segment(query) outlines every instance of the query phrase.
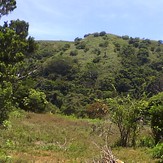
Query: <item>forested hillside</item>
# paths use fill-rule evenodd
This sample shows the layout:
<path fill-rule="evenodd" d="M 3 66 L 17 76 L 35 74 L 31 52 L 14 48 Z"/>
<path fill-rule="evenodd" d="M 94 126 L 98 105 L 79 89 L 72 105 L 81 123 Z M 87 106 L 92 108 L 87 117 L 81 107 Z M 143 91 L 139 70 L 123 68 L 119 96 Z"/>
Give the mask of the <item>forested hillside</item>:
<path fill-rule="evenodd" d="M 83 39 L 79 38 L 75 38 L 74 42 L 52 41 L 37 41 L 38 49 L 27 62 L 27 68 L 30 73 L 27 80 L 25 80 L 25 87 L 29 82 L 29 86 L 45 92 L 48 101 L 52 103 L 59 112 L 70 115 L 70 114 L 74 114 L 78 116 L 87 116 L 87 106 L 98 101 L 98 99 L 103 100 L 107 98 L 112 98 L 118 95 L 124 96 L 128 94 L 133 98 L 140 99 L 145 95 L 150 97 L 162 91 L 163 89 L 163 46 L 162 41 L 154 41 L 147 39 L 134 38 L 127 36 L 118 36 L 111 34 L 106 34 L 104 31 L 99 33 L 96 33 L 85 35 Z"/>

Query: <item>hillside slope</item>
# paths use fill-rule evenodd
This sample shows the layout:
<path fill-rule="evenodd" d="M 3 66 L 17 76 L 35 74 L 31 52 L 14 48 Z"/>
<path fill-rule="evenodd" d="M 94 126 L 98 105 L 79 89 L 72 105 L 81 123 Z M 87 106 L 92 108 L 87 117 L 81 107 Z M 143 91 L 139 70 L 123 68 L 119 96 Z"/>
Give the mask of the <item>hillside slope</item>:
<path fill-rule="evenodd" d="M 45 92 L 48 100 L 58 109 L 58 111 L 68 115 L 73 114 L 80 116 L 86 116 L 86 109 L 87 105 L 92 103 L 99 99 L 104 100 L 107 98 L 113 97 L 117 95 L 125 95 L 130 94 L 133 98 L 140 99 L 145 92 L 149 97 L 163 90 L 163 45 L 161 41 L 154 41 L 147 39 L 134 38 L 127 36 L 122 36 L 122 37 L 111 34 L 107 34 L 104 32 L 98 33 L 85 35 L 84 39 L 76 38 L 74 42 L 58 41 L 38 41 L 38 50 L 30 59 L 27 66 L 29 70 L 37 70 L 32 76 L 32 83 L 29 82 L 31 86 Z"/>

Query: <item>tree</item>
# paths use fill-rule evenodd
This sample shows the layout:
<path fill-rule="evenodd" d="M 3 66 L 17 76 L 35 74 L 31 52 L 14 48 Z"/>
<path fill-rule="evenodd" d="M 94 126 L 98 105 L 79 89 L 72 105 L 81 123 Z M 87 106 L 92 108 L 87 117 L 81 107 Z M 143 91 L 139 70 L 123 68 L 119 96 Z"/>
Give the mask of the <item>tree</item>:
<path fill-rule="evenodd" d="M 0 18 L 4 15 L 6 15 L 10 12 L 14 10 L 16 7 L 16 1 L 14 0 L 0 0 Z"/>
<path fill-rule="evenodd" d="M 67 95 L 63 97 L 63 104 L 61 108 L 61 112 L 67 115 L 74 115 L 78 117 L 82 117 L 86 115 L 83 114 L 85 113 L 84 110 L 85 105 L 84 101 L 86 101 L 86 97 L 79 93 L 79 94 L 74 93 L 71 93 L 67 94 Z"/>
<path fill-rule="evenodd" d="M 125 40 L 129 40 L 129 36 L 127 35 L 125 35 L 121 37 L 123 38 L 121 39 Z"/>
<path fill-rule="evenodd" d="M 106 32 L 104 31 L 102 31 L 98 34 L 101 36 L 105 36 L 106 34 Z"/>
<path fill-rule="evenodd" d="M 13 93 L 14 84 L 18 78 L 17 73 L 18 75 L 18 71 L 22 65 L 22 62 L 24 58 L 23 52 L 27 45 L 26 42 L 20 39 L 19 35 L 17 35 L 15 31 L 7 27 L 1 26 L 0 29 L 0 41 L 1 39 L 0 46 L 0 84 L 2 91 L 2 92 L 6 93 L 6 91 L 8 92 L 6 97 L 5 95 L 4 97 L 6 98 L 1 99 L 1 103 L 4 105 L 1 105 L 1 109 L 3 112 L 1 110 L 1 115 L 0 116 L 2 122 L 6 117 L 7 119 L 7 109 L 9 109 L 10 108 L 7 103 L 12 103 L 12 98 L 14 91 Z M 10 89 L 10 90 L 11 91 L 7 91 L 6 84 L 7 85 L 9 85 Z M 8 102 L 5 101 L 7 100 Z"/>
<path fill-rule="evenodd" d="M 0 92 L 1 90 L 0 97 L 0 102 L 1 106 L 0 111 L 0 125 L 8 116 L 8 112 L 12 109 L 10 108 L 14 107 L 16 102 L 14 96 L 16 89 L 16 85 L 17 87 L 20 80 L 21 75 L 20 73 L 23 66 L 24 60 L 26 56 L 29 52 L 33 52 L 35 45 L 34 41 L 32 37 L 27 38 L 28 34 L 28 28 L 29 24 L 24 21 L 16 20 L 17 21 L 12 21 L 9 23 L 5 22 L 3 26 L 0 26 Z M 11 11 L 13 11 L 16 7 L 16 2 L 13 0 L 1 0 L 0 7 L 0 17 L 4 15 L 6 15 Z"/>
<path fill-rule="evenodd" d="M 149 100 L 149 104 L 148 106 L 149 112 L 151 116 L 151 126 L 153 134 L 155 141 L 156 145 L 159 141 L 163 140 L 163 113 L 163 92 L 161 92 L 156 95 L 152 96 Z"/>
<path fill-rule="evenodd" d="M 142 65 L 148 62 L 149 61 L 148 56 L 149 58 L 149 51 L 145 48 L 140 48 L 138 52 L 137 57 L 139 61 L 139 64 Z"/>
<path fill-rule="evenodd" d="M 97 32 L 93 33 L 94 38 L 95 37 L 98 37 L 100 35 L 98 34 L 100 33 Z"/>
<path fill-rule="evenodd" d="M 48 76 L 53 73 L 56 76 L 66 76 L 71 75 L 71 72 L 73 68 L 73 62 L 71 58 L 69 57 L 64 57 L 58 56 L 60 57 L 53 57 L 48 59 L 43 66 L 43 74 L 44 76 Z"/>
<path fill-rule="evenodd" d="M 125 97 L 120 97 L 112 98 L 108 99 L 108 103 L 110 110 L 111 114 L 111 118 L 114 123 L 118 126 L 120 134 L 120 145 L 125 147 L 131 144 L 131 145 L 135 146 L 136 144 L 136 138 L 138 134 L 139 128 L 139 121 L 141 118 L 141 111 L 140 102 L 137 101 L 133 99 L 129 96 Z"/>
<path fill-rule="evenodd" d="M 23 99 L 24 109 L 28 111 L 38 112 L 39 113 L 44 112 L 46 111 L 46 107 L 48 103 L 47 99 L 46 101 L 46 97 L 45 93 L 38 91 L 37 91 L 34 89 L 30 89 L 28 95 L 28 96 Z"/>
<path fill-rule="evenodd" d="M 83 86 L 87 87 L 92 88 L 94 87 L 99 74 L 98 69 L 98 67 L 94 64 L 90 63 L 92 64 L 88 64 L 87 66 L 83 72 L 83 73 L 81 77 L 80 84 L 81 82 Z"/>
<path fill-rule="evenodd" d="M 19 19 L 15 20 L 11 20 L 10 25 L 9 23 L 9 28 L 15 31 L 17 35 L 18 35 L 23 39 L 27 37 L 28 35 L 29 24 L 28 23 L 24 21 L 20 21 Z"/>

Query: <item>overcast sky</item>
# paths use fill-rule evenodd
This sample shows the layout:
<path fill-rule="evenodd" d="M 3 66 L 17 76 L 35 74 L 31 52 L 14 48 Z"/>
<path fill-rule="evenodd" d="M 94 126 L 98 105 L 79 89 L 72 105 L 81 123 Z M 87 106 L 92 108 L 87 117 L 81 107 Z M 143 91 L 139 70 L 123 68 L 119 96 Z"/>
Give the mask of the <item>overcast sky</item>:
<path fill-rule="evenodd" d="M 147 38 L 155 40 L 163 40 L 163 0 L 17 0 L 17 8 L 9 15 L 4 17 L 0 20 L 1 24 L 4 20 L 18 19 L 27 21 L 30 25 L 29 32 L 36 40 L 65 40 L 70 41 L 77 37 L 82 37 L 86 34 L 89 33 L 105 31 L 108 33 L 116 34 L 121 36 L 126 35 L 133 37 Z"/>

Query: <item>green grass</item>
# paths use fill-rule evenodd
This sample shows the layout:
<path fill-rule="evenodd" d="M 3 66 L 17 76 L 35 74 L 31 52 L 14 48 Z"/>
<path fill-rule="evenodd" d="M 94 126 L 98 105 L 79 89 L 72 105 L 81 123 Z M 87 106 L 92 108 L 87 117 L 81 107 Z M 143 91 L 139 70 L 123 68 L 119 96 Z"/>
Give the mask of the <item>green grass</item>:
<path fill-rule="evenodd" d="M 109 126 L 111 122 L 104 122 L 100 120 L 81 119 L 77 119 L 71 116 L 71 117 L 59 115 L 45 114 L 22 113 L 19 115 L 12 114 L 10 118 L 11 126 L 5 129 L 0 129 L 0 162 L 38 162 L 42 163 L 47 162 L 62 162 L 60 161 L 71 163 L 86 162 L 84 161 L 92 162 L 92 159 L 100 156 L 100 149 L 93 143 L 95 142 L 101 148 L 105 143 L 105 134 L 101 134 L 103 129 L 108 125 Z M 153 160 L 149 152 L 149 148 L 139 148 L 135 149 L 131 148 L 121 148 L 113 147 L 113 152 L 116 157 L 126 162 L 154 162 L 157 160 Z M 108 139 L 109 144 L 112 145 L 117 141 L 118 137 L 118 132 L 116 127 L 113 123 L 112 129 L 112 133 L 109 134 Z M 93 132 L 93 126 L 95 126 L 95 130 Z"/>

